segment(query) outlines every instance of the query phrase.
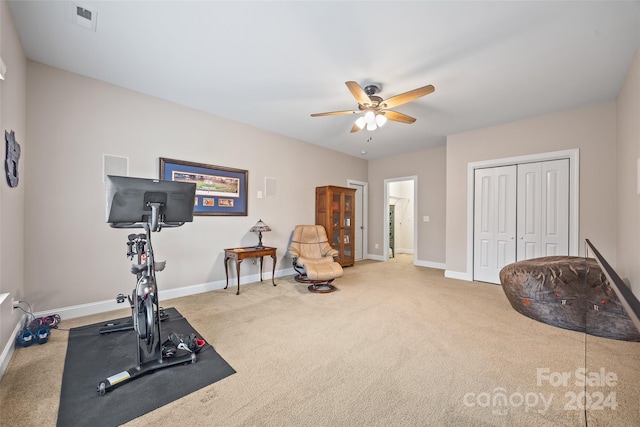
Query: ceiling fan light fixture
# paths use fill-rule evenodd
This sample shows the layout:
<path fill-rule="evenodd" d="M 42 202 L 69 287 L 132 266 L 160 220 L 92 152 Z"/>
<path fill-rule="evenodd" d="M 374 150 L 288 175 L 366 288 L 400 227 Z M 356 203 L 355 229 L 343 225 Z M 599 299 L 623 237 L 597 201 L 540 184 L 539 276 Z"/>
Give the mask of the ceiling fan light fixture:
<path fill-rule="evenodd" d="M 348 115 L 358 113 L 362 113 L 362 117 L 359 117 L 352 126 L 350 132 L 353 133 L 363 129 L 366 125 L 367 130 L 374 131 L 378 128 L 383 126 L 389 121 L 398 122 L 408 124 L 414 123 L 417 119 L 391 109 L 413 101 L 418 98 L 425 96 L 435 91 L 434 85 L 428 85 L 393 96 L 385 100 L 376 94 L 380 91 L 381 85 L 377 83 L 370 83 L 362 86 L 354 81 L 348 81 L 344 83 L 358 103 L 358 108 L 351 110 L 332 111 L 328 112 L 311 114 L 312 117 L 340 115 Z"/>
<path fill-rule="evenodd" d="M 375 113 L 371 110 L 369 110 L 365 112 L 364 117 L 364 121 L 368 124 L 370 124 L 374 122 L 375 120 Z"/>

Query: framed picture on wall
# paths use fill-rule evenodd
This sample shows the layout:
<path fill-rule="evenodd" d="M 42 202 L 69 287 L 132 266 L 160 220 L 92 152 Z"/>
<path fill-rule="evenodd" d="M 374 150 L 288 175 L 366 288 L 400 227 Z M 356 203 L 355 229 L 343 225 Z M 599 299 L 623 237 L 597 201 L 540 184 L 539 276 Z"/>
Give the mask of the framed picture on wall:
<path fill-rule="evenodd" d="M 160 179 L 172 181 L 191 182 L 196 184 L 196 197 L 194 205 L 194 215 L 208 216 L 247 216 L 248 194 L 247 188 L 248 182 L 248 171 L 239 169 L 165 158 L 160 157 Z"/>

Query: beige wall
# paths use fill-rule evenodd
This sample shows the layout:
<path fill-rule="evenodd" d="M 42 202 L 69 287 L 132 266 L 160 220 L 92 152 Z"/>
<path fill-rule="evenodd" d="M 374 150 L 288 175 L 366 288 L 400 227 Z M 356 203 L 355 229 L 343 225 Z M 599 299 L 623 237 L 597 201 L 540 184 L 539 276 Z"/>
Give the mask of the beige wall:
<path fill-rule="evenodd" d="M 4 130 L 14 131 L 16 140 L 21 145 L 21 156 L 19 162 L 19 185 L 14 188 L 10 188 L 5 177 L 4 167 L 0 168 L 3 176 L 0 181 L 0 294 L 7 293 L 9 294 L 0 307 L 0 353 L 8 345 L 12 345 L 11 336 L 15 326 L 23 313 L 18 310 L 12 310 L 11 298 L 20 299 L 24 297 L 23 291 L 24 251 L 23 231 L 24 227 L 25 165 L 28 161 L 29 151 L 25 133 L 25 106 L 26 60 L 6 4 L 3 0 L 0 4 L 0 54 L 7 68 L 6 80 L 0 82 L 0 131 L 2 135 L 2 159 L 4 164 L 5 154 Z"/>
<path fill-rule="evenodd" d="M 369 190 L 369 215 L 368 254 L 379 257 L 383 256 L 384 227 L 385 217 L 384 180 L 417 175 L 417 219 L 417 252 L 414 257 L 416 263 L 430 265 L 437 264 L 444 265 L 445 257 L 445 200 L 446 186 L 445 182 L 446 148 L 442 146 L 433 149 L 370 161 L 368 174 Z M 422 222 L 422 217 L 426 215 L 430 216 L 430 222 Z M 374 247 L 378 242 L 378 250 Z"/>
<path fill-rule="evenodd" d="M 129 273 L 130 262 L 126 257 L 126 236 L 132 231 L 112 229 L 105 222 L 105 196 L 101 170 L 103 154 L 129 157 L 130 176 L 158 177 L 158 157 L 165 157 L 249 170 L 249 216 L 233 217 L 196 217 L 194 222 L 177 229 L 166 229 L 154 234 L 153 239 L 157 260 L 167 260 L 167 268 L 158 275 L 161 299 L 163 290 L 224 280 L 223 248 L 257 244 L 257 236 L 247 230 L 261 218 L 274 230 L 263 236 L 264 244 L 278 247 L 278 270 L 291 268 L 290 258 L 284 258 L 291 232 L 297 223 L 314 223 L 315 187 L 328 184 L 347 186 L 347 179 L 365 181 L 367 177 L 367 161 L 268 132 L 37 63 L 28 61 L 27 121 L 30 149 L 29 161 L 27 165 L 25 233 L 26 259 L 33 260 L 33 265 L 25 270 L 25 296 L 33 301 L 39 311 L 114 299 L 117 293 L 129 293 L 134 285 L 134 276 Z M 264 190 L 264 177 L 277 178 L 276 195 L 257 199 L 257 190 Z M 242 263 L 242 276 L 258 273 L 257 266 L 249 262 Z"/>
<path fill-rule="evenodd" d="M 588 237 L 612 264 L 616 259 L 616 105 L 611 102 L 533 118 L 450 136 L 447 138 L 446 251 L 446 268 L 449 273 L 468 275 L 472 274 L 467 269 L 467 164 L 472 162 L 513 157 L 579 148 L 580 168 L 579 245 L 580 253 L 584 254 L 584 239 Z"/>
<path fill-rule="evenodd" d="M 629 70 L 617 100 L 617 168 L 618 205 L 617 220 L 618 224 L 617 233 L 617 263 L 615 267 L 618 274 L 629 282 L 634 293 L 640 297 L 640 198 L 638 184 L 640 169 L 639 161 L 640 157 L 640 50 Z"/>

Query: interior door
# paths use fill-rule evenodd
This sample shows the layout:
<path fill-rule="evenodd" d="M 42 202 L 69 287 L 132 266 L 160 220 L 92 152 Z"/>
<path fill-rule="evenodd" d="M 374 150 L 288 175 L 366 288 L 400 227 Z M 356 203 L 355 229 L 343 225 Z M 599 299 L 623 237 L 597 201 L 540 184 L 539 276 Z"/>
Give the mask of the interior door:
<path fill-rule="evenodd" d="M 506 265 L 516 261 L 516 189 L 517 169 L 515 165 L 475 170 L 474 231 L 474 280 L 499 283 L 499 271 Z"/>
<path fill-rule="evenodd" d="M 568 255 L 569 249 L 569 159 L 523 164 L 518 165 L 518 192 L 517 209 L 518 226 L 517 261 L 521 260 L 554 255 Z"/>

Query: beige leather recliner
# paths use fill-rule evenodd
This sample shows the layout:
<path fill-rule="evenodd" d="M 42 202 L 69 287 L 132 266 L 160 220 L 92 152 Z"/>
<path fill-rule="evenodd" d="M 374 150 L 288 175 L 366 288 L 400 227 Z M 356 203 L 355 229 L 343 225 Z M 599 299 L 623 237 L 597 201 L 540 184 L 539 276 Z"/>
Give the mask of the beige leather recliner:
<path fill-rule="evenodd" d="M 325 229 L 322 225 L 297 225 L 293 232 L 289 253 L 293 259 L 293 267 L 298 273 L 294 278 L 297 282 L 310 283 L 309 291 L 320 293 L 332 292 L 337 289 L 331 284 L 335 278 L 342 277 L 343 273 L 342 266 L 336 261 L 340 253 L 330 246 Z"/>

